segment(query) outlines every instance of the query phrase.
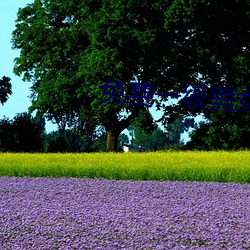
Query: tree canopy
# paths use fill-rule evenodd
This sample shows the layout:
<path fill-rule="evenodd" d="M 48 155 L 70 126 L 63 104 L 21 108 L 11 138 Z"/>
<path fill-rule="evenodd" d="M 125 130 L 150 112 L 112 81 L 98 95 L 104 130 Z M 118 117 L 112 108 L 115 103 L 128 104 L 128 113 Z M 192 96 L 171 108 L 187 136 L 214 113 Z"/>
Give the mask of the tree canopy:
<path fill-rule="evenodd" d="M 107 150 L 112 151 L 117 149 L 118 136 L 131 122 L 136 117 L 149 107 L 141 105 L 134 105 L 131 95 L 131 80 L 138 80 L 153 83 L 153 91 L 157 93 L 179 93 L 183 91 L 188 83 L 197 86 L 205 86 L 209 92 L 212 87 L 221 87 L 234 88 L 238 93 L 242 93 L 249 84 L 249 34 L 248 27 L 250 14 L 246 11 L 250 5 L 248 0 L 213 1 L 197 0 L 188 2 L 155 0 L 151 1 L 113 0 L 93 1 L 85 0 L 81 1 L 71 0 L 66 1 L 58 0 L 34 0 L 34 2 L 19 10 L 12 40 L 14 49 L 21 49 L 21 54 L 15 61 L 14 72 L 19 75 L 23 75 L 23 80 L 33 81 L 33 98 L 31 110 L 37 110 L 62 126 L 79 126 L 87 130 L 92 130 L 98 126 L 103 126 L 107 133 Z M 161 120 L 165 125 L 168 121 L 173 121 L 180 115 L 194 115 L 202 112 L 206 117 L 210 116 L 211 111 L 202 109 L 188 109 L 186 105 L 179 104 L 172 106 L 166 106 L 163 102 L 169 99 L 165 95 L 151 100 L 159 108 L 164 108 L 164 114 Z M 124 97 L 117 96 L 115 100 L 125 103 L 102 102 L 105 98 L 102 86 L 111 79 L 120 82 L 124 88 Z M 208 97 L 204 104 L 209 105 L 211 94 L 208 93 Z"/>
<path fill-rule="evenodd" d="M 42 136 L 45 131 L 45 119 L 37 117 L 33 118 L 30 114 L 26 113 L 19 113 L 11 120 L 5 118 L 0 121 L 0 151 L 3 152 L 9 151 L 14 152 L 41 152 L 43 149 L 42 140 Z"/>
<path fill-rule="evenodd" d="M 12 94 L 10 79 L 11 78 L 7 77 L 3 76 L 1 80 L 0 78 L 0 103 L 3 104 L 8 100 L 8 96 Z"/>
<path fill-rule="evenodd" d="M 184 144 L 181 140 L 181 134 L 186 131 L 187 132 L 191 128 L 195 128 L 194 118 L 185 118 L 180 116 L 173 122 L 167 126 L 167 130 L 165 132 L 157 126 L 154 127 L 150 130 L 146 129 L 141 125 L 135 122 L 133 125 L 129 126 L 128 130 L 133 133 L 130 134 L 133 140 L 133 144 L 142 146 L 150 150 L 160 150 L 165 149 L 176 146 L 177 147 Z"/>

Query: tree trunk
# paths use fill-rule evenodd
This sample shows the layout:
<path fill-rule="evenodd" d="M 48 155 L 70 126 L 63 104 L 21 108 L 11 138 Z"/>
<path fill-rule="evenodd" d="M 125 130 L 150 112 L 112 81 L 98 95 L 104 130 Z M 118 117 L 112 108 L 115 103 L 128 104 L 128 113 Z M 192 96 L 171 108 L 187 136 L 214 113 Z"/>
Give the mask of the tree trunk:
<path fill-rule="evenodd" d="M 119 134 L 114 131 L 110 130 L 108 130 L 107 133 L 107 151 L 110 152 L 114 152 L 118 151 L 118 138 Z"/>
<path fill-rule="evenodd" d="M 109 121 L 112 121 L 105 124 L 104 125 L 107 135 L 107 146 L 106 148 L 107 152 L 117 152 L 118 150 L 118 138 L 121 132 L 125 129 L 130 125 L 130 121 L 139 115 L 140 109 L 137 109 L 128 116 L 127 119 L 120 121 L 119 121 L 117 116 L 112 117 L 114 116 L 109 117 Z"/>

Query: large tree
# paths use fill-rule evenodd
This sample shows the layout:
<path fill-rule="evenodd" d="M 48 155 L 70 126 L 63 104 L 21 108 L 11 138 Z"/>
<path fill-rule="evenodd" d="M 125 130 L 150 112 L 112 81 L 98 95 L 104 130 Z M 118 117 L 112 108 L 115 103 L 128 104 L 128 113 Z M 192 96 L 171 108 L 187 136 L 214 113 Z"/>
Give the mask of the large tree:
<path fill-rule="evenodd" d="M 170 56 L 170 60 L 173 64 L 162 76 L 162 81 L 166 78 L 173 79 L 174 84 L 173 89 L 177 92 L 183 91 L 185 83 L 190 85 L 204 87 L 204 91 L 206 95 L 205 99 L 203 103 L 204 107 L 190 108 L 180 102 L 176 105 L 169 106 L 165 107 L 165 116 L 161 120 L 165 123 L 176 118 L 181 114 L 188 114 L 192 115 L 203 114 L 207 121 L 207 125 L 203 124 L 199 130 L 194 132 L 192 137 L 195 147 L 206 149 L 222 148 L 227 149 L 245 147 L 250 147 L 248 137 L 249 135 L 250 99 L 248 87 L 250 87 L 250 58 L 249 54 L 250 44 L 250 34 L 249 30 L 250 16 L 250 1 L 238 1 L 234 0 L 226 1 L 211 1 L 201 0 L 188 2 L 180 1 L 173 1 L 170 8 L 165 11 L 166 19 L 165 26 L 173 35 L 172 51 L 176 56 Z M 213 95 L 214 88 L 222 88 L 221 91 L 225 88 L 233 89 L 233 101 L 218 100 L 212 100 L 215 98 L 229 98 L 229 96 Z M 218 109 L 212 111 L 217 105 L 210 102 L 227 104 L 222 106 Z M 232 103 L 233 110 L 228 113 L 222 110 L 228 111 Z M 248 96 L 238 95 L 236 94 L 243 94 L 248 89 Z M 199 91 L 198 96 L 201 100 L 203 97 Z M 239 112 L 235 111 L 248 107 L 249 108 Z M 197 99 L 193 105 L 194 107 L 197 103 Z"/>
<path fill-rule="evenodd" d="M 187 71 L 183 70 L 180 62 L 175 64 L 179 66 L 181 76 L 184 80 L 188 80 L 188 73 L 191 77 L 188 83 L 197 86 L 203 86 L 205 91 L 206 97 L 203 103 L 207 109 L 199 107 L 195 108 L 188 108 L 188 105 L 179 105 L 172 107 L 166 107 L 165 112 L 174 115 L 185 114 L 188 112 L 191 116 L 202 112 L 207 120 L 207 125 L 203 124 L 199 130 L 193 134 L 194 145 L 200 148 L 207 149 L 222 148 L 226 149 L 233 148 L 246 147 L 250 145 L 247 139 L 249 134 L 249 126 L 250 108 L 240 112 L 235 112 L 250 105 L 250 90 L 245 98 L 236 94 L 243 94 L 250 85 L 250 56 L 249 58 L 250 40 L 249 24 L 250 22 L 249 1 L 207 1 L 203 1 L 191 1 L 185 3 L 181 1 L 176 1 L 172 5 L 166 12 L 166 25 L 171 30 L 175 30 L 175 37 L 176 41 L 173 50 L 187 66 Z M 211 100 L 215 97 L 217 98 L 223 96 L 212 96 L 212 89 L 215 88 L 229 88 L 233 89 L 233 101 L 215 100 Z M 218 109 L 213 111 L 209 110 L 217 107 L 210 102 L 220 103 L 218 102 L 227 103 L 227 105 L 223 105 Z M 228 110 L 231 102 L 233 109 L 230 113 L 223 112 L 223 109 Z M 202 99 L 203 95 L 198 97 Z"/>
<path fill-rule="evenodd" d="M 154 32 L 157 26 L 154 20 L 158 15 L 158 10 L 155 6 L 149 13 L 148 3 L 129 1 L 78 1 L 74 0 L 64 1 L 45 1 L 35 0 L 33 4 L 29 4 L 24 8 L 19 10 L 16 25 L 16 29 L 13 33 L 13 47 L 21 50 L 20 57 L 16 59 L 14 72 L 19 75 L 23 73 L 23 80 L 33 81 L 33 98 L 32 109 L 37 109 L 62 126 L 80 124 L 87 127 L 91 125 L 101 125 L 105 127 L 107 134 L 107 148 L 112 151 L 117 149 L 118 136 L 141 111 L 145 109 L 144 105 L 130 106 L 130 100 L 123 104 L 111 102 L 101 103 L 106 98 L 103 93 L 102 85 L 111 78 L 122 82 L 125 89 L 125 99 L 129 94 L 129 83 L 142 67 L 144 54 L 145 58 L 148 44 L 153 43 Z M 151 19 L 145 21 L 145 15 Z"/>
<path fill-rule="evenodd" d="M 249 1 L 204 1 L 171 1 L 155 0 L 151 1 L 113 0 L 94 1 L 86 0 L 81 1 L 71 0 L 66 1 L 58 0 L 36 0 L 19 11 L 16 23 L 16 28 L 13 33 L 13 47 L 21 50 L 20 57 L 16 58 L 14 72 L 19 75 L 23 74 L 23 80 L 33 81 L 33 95 L 32 110 L 36 109 L 62 126 L 80 125 L 88 130 L 100 125 L 105 128 L 107 135 L 107 150 L 116 150 L 119 135 L 131 122 L 137 116 L 148 107 L 141 105 L 132 106 L 134 99 L 130 98 L 130 81 L 136 76 L 142 82 L 146 81 L 153 84 L 153 90 L 157 93 L 178 93 L 183 91 L 188 82 L 194 85 L 201 85 L 211 89 L 211 87 L 233 87 L 241 92 L 249 82 L 247 64 L 249 60 L 249 44 L 248 33 L 249 14 L 246 10 L 249 5 Z M 179 114 L 195 115 L 201 112 L 208 114 L 207 110 L 192 110 L 183 105 L 163 106 L 168 97 L 161 97 L 154 100 L 159 108 L 163 107 L 165 112 L 162 121 L 175 120 Z M 117 96 L 115 100 L 126 103 L 115 103 L 111 100 L 101 103 L 108 96 L 104 96 L 102 87 L 109 79 L 120 81 L 124 89 L 124 98 Z"/>

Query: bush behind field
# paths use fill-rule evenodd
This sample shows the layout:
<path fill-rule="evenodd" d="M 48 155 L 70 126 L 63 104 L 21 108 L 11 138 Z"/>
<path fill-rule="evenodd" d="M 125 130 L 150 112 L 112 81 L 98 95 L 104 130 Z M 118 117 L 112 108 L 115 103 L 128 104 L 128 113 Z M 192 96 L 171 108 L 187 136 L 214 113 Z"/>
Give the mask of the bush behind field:
<path fill-rule="evenodd" d="M 235 151 L 231 152 L 225 151 L 168 151 L 166 152 L 130 153 L 101 153 L 63 154 L 59 153 L 53 154 L 48 154 L 8 153 L 0 153 L 0 176 L 13 176 L 22 177 L 26 176 L 33 177 L 66 177 L 89 178 L 100 178 L 130 180 L 157 180 L 162 181 L 166 180 L 189 181 L 202 181 L 229 182 L 250 183 L 250 151 Z"/>

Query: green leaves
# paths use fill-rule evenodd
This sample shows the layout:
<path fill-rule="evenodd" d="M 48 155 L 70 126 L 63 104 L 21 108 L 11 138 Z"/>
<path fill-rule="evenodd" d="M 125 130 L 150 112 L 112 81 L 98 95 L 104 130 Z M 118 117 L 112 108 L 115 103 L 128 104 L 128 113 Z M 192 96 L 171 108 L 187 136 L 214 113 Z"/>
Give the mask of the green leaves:
<path fill-rule="evenodd" d="M 64 1 L 58 0 L 36 0 L 19 11 L 12 40 L 13 48 L 21 49 L 21 54 L 15 61 L 14 72 L 19 75 L 23 75 L 24 80 L 33 81 L 33 109 L 37 109 L 58 122 L 66 123 L 70 126 L 75 123 L 85 126 L 105 126 L 106 130 L 117 129 L 116 135 L 128 126 L 131 120 L 144 110 L 143 106 L 133 107 L 127 102 L 123 104 L 116 104 L 111 101 L 100 103 L 105 99 L 101 86 L 110 79 L 121 81 L 125 91 L 125 97 L 129 97 L 130 81 L 135 78 L 153 83 L 155 93 L 181 93 L 188 83 L 198 86 L 205 86 L 209 91 L 213 87 L 234 87 L 238 89 L 249 84 L 249 42 L 248 31 L 249 15 L 246 11 L 249 6 L 248 0 L 218 3 L 218 1 L 171 1 L 155 0 L 151 1 L 113 0 L 94 1 L 86 0 L 81 1 L 73 0 Z M 167 99 L 163 96 L 156 106 L 164 108 L 163 120 L 167 122 L 172 121 L 179 115 L 194 115 L 201 112 L 197 110 L 188 110 L 180 105 L 173 107 L 163 107 L 163 101 Z M 206 110 L 204 115 L 212 119 Z M 35 84 L 40 81 L 39 87 Z M 126 114 L 122 117 L 125 109 Z"/>
<path fill-rule="evenodd" d="M 26 113 L 20 113 L 15 116 L 12 120 L 4 119 L 0 120 L 0 151 L 5 152 L 9 151 L 16 152 L 35 152 L 42 151 L 42 135 L 44 131 L 45 122 L 43 118 L 36 117 L 36 118 L 31 117 L 31 115 Z"/>
<path fill-rule="evenodd" d="M 8 100 L 9 95 L 13 94 L 12 93 L 10 79 L 11 78 L 3 76 L 1 80 L 0 78 L 0 103 L 3 104 Z"/>

